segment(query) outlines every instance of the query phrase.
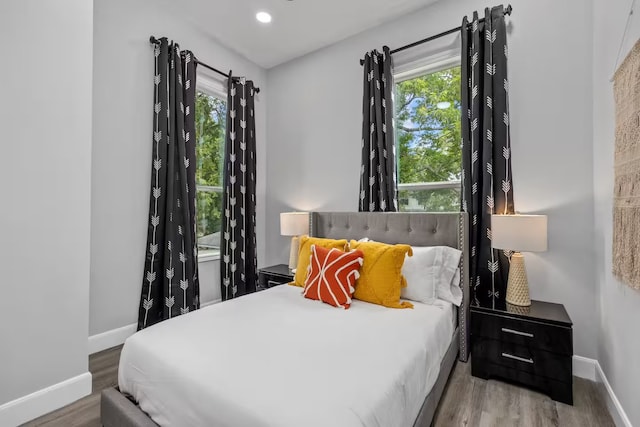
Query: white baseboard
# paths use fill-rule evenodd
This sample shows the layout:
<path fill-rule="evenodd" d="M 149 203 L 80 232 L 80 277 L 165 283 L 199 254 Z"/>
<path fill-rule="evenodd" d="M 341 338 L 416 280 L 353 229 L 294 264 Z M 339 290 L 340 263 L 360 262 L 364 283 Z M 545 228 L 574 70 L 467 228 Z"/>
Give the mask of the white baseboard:
<path fill-rule="evenodd" d="M 582 378 L 588 379 L 603 384 L 605 391 L 603 395 L 608 409 L 612 417 L 614 422 L 617 427 L 633 427 L 622 406 L 609 383 L 598 361 L 597 360 L 579 356 L 573 356 L 573 375 Z"/>
<path fill-rule="evenodd" d="M 102 333 L 90 336 L 88 339 L 88 353 L 93 354 L 124 343 L 126 339 L 137 331 L 137 323 L 128 325 Z M 201 308 L 220 302 L 222 300 L 218 299 L 202 303 L 201 304 Z"/>
<path fill-rule="evenodd" d="M 122 344 L 126 339 L 137 331 L 137 323 L 128 325 L 102 333 L 90 336 L 88 339 L 88 353 L 91 354 L 116 346 Z"/>
<path fill-rule="evenodd" d="M 587 379 L 593 381 L 597 381 L 596 372 L 596 366 L 598 362 L 594 359 L 573 355 L 573 375 L 578 377 Z"/>
<path fill-rule="evenodd" d="M 37 391 L 4 404 L 0 406 L 0 425 L 5 426 L 17 426 L 74 402 L 77 400 L 90 394 L 92 390 L 92 376 L 90 372 L 86 372 L 77 376 Z"/>
<path fill-rule="evenodd" d="M 599 363 L 596 360 L 596 375 L 597 381 L 603 384 L 606 392 L 604 396 L 607 406 L 616 426 L 619 427 L 633 427 L 627 415 L 612 388 Z"/>

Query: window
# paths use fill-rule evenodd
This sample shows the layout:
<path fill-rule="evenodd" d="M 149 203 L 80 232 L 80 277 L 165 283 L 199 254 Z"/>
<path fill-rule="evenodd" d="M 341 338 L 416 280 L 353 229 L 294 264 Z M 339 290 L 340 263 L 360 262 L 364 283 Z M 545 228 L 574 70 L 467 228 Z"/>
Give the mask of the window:
<path fill-rule="evenodd" d="M 202 84 L 199 79 L 196 95 L 195 121 L 197 146 L 196 151 L 197 164 L 196 175 L 196 210 L 197 214 L 196 223 L 196 229 L 199 251 L 199 258 L 219 255 L 222 203 L 223 168 L 225 140 L 226 104 L 222 90 L 204 80 Z"/>
<path fill-rule="evenodd" d="M 458 57 L 440 63 L 396 75 L 395 101 L 396 109 L 396 137 L 398 165 L 399 190 L 398 199 L 400 211 L 410 212 L 459 211 L 460 207 L 461 154 L 460 89 L 460 66 Z"/>

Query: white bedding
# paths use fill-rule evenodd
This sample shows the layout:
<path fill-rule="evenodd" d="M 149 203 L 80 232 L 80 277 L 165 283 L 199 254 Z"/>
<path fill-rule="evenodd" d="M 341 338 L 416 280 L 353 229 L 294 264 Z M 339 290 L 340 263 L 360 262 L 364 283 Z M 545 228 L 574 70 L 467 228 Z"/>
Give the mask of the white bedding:
<path fill-rule="evenodd" d="M 154 421 L 162 426 L 245 426 L 249 427 L 352 426 L 412 426 L 426 396 L 437 379 L 441 360 L 450 344 L 455 327 L 453 304 L 439 300 L 434 306 L 414 302 L 414 309 L 391 309 L 355 300 L 349 310 L 343 310 L 301 297 L 301 288 L 284 285 L 215 305 L 160 323 L 137 333 L 127 339 L 121 354 L 118 378 L 120 390 L 131 395 Z"/>

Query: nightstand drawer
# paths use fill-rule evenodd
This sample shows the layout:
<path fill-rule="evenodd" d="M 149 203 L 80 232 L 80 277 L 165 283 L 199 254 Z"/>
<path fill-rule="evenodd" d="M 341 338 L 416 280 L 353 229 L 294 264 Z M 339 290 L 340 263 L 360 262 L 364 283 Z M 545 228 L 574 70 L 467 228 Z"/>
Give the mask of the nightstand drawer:
<path fill-rule="evenodd" d="M 274 266 L 268 267 L 260 269 L 258 273 L 258 290 L 266 289 L 283 284 L 290 283 L 293 279 L 293 275 L 287 265 L 276 265 Z"/>
<path fill-rule="evenodd" d="M 535 349 L 548 351 L 570 356 L 573 354 L 572 341 L 572 329 L 565 327 L 503 316 L 478 312 L 471 312 L 471 332 L 473 336 L 478 338 L 482 337 Z"/>
<path fill-rule="evenodd" d="M 276 275 L 262 274 L 259 277 L 259 283 L 260 287 L 265 288 L 271 288 L 271 287 L 287 283 L 291 281 L 290 277 Z"/>
<path fill-rule="evenodd" d="M 496 377 L 528 386 L 543 392 L 554 400 L 565 403 L 569 405 L 573 405 L 573 386 L 572 382 L 564 382 L 541 376 L 534 375 L 527 372 L 500 365 L 495 364 L 490 361 L 472 356 L 472 375 L 476 377 L 487 379 Z"/>
<path fill-rule="evenodd" d="M 478 337 L 474 337 L 473 344 L 473 357 L 485 360 L 494 364 L 499 365 L 535 375 L 553 379 L 557 381 L 571 383 L 572 379 L 572 358 L 567 355 L 562 355 L 534 348 L 497 340 Z"/>

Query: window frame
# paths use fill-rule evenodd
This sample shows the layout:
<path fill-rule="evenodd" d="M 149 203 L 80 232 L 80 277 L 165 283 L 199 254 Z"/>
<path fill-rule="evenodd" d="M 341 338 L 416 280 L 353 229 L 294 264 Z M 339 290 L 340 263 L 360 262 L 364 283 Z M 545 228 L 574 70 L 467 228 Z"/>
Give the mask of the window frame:
<path fill-rule="evenodd" d="M 223 81 L 211 77 L 198 70 L 196 77 L 196 92 L 201 92 L 207 95 L 218 99 L 227 103 L 227 95 L 225 85 Z M 219 247 L 219 250 L 209 249 L 198 250 L 198 262 L 219 260 L 221 256 Z M 196 196 L 199 191 L 211 193 L 223 193 L 223 186 L 215 186 L 197 185 L 196 183 Z"/>
<path fill-rule="evenodd" d="M 417 60 L 413 61 L 397 66 L 394 71 L 394 91 L 395 89 L 395 84 L 458 66 L 461 66 L 461 54 L 459 49 L 452 49 L 434 54 L 428 55 Z M 407 183 L 400 183 L 398 175 L 398 181 L 397 188 L 398 192 L 403 191 L 430 190 L 453 189 L 462 189 L 462 180 L 429 182 Z M 399 157 L 397 161 L 396 169 L 399 170 Z"/>

